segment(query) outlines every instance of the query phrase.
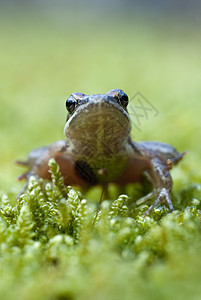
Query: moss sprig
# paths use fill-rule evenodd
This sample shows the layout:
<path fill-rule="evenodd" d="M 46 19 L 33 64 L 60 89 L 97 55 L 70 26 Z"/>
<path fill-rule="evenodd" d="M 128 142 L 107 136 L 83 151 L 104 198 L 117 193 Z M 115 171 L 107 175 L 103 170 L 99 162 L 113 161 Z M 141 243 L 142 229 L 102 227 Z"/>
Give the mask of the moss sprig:
<path fill-rule="evenodd" d="M 16 207 L 13 207 L 10 203 L 10 199 L 9 201 L 8 195 L 4 194 L 3 195 L 1 199 L 0 206 L 0 216 L 9 224 L 11 224 L 15 222 L 16 218 Z"/>
<path fill-rule="evenodd" d="M 127 195 L 120 195 L 117 200 L 116 200 L 112 203 L 111 208 L 109 214 L 111 218 L 112 218 L 118 215 L 119 216 L 124 217 L 128 216 L 129 212 L 129 210 L 127 206 L 126 205 L 127 202 L 129 198 Z"/>
<path fill-rule="evenodd" d="M 54 192 L 57 192 L 59 197 L 59 194 L 62 198 L 66 198 L 67 194 L 69 190 L 70 189 L 66 186 L 64 184 L 63 178 L 61 174 L 59 166 L 53 158 L 51 158 L 48 163 L 50 170 L 52 181 L 52 183 L 54 187 Z"/>

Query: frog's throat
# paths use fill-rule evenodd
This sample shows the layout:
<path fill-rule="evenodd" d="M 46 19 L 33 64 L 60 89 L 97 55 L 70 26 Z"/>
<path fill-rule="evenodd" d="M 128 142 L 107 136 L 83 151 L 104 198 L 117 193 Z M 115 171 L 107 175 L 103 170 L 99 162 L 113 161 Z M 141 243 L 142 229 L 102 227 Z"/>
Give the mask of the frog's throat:
<path fill-rule="evenodd" d="M 82 155 L 93 156 L 101 155 L 108 156 L 121 152 L 128 140 L 131 128 L 131 122 L 128 114 L 118 103 L 114 103 L 110 101 L 102 100 L 98 99 L 81 105 L 69 119 L 65 126 L 64 131 L 69 142 L 74 151 L 78 152 Z"/>

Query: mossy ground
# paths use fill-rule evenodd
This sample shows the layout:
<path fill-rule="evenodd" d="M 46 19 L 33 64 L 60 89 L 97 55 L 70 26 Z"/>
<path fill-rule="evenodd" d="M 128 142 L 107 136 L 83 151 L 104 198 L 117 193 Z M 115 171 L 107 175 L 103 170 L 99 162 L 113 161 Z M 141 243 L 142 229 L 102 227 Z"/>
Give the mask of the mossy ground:
<path fill-rule="evenodd" d="M 201 202 L 201 185 L 194 186 L 183 192 L 175 202 L 184 208 L 168 214 L 168 209 L 161 207 L 154 210 L 149 217 L 142 217 L 148 205 L 138 207 L 130 207 L 128 195 L 120 195 L 116 201 L 104 201 L 97 217 L 95 217 L 97 208 L 93 203 L 83 198 L 79 192 L 64 185 L 57 165 L 51 160 L 52 183 L 38 182 L 35 177 L 30 178 L 28 191 L 20 197 L 13 207 L 6 195 L 2 196 L 0 225 L 1 233 L 1 260 L 0 268 L 2 276 L 0 282 L 0 294 L 3 299 L 93 299 L 95 294 L 98 299 L 132 299 L 136 297 L 143 299 L 152 299 L 176 297 L 198 299 L 201 291 L 199 280 L 201 273 L 199 256 L 201 249 Z"/>
<path fill-rule="evenodd" d="M 201 199 L 200 145 L 199 141 L 200 125 L 201 94 L 200 79 L 201 56 L 200 52 L 201 36 L 196 24 L 190 25 L 184 20 L 179 21 L 157 19 L 152 21 L 146 17 L 123 20 L 97 18 L 91 17 L 75 19 L 71 16 L 52 19 L 38 13 L 24 16 L 16 11 L 15 17 L 8 12 L 1 17 L 0 31 L 2 44 L 0 60 L 1 72 L 1 111 L 0 126 L 1 150 L 0 165 L 1 214 L 0 221 L 0 298 L 5 300 L 16 299 L 58 300 L 79 299 L 200 299 L 201 289 L 200 285 L 201 271 L 201 225 L 200 221 Z M 132 191 L 126 190 L 126 194 L 117 196 L 118 192 L 114 190 L 111 200 L 104 201 L 100 213 L 94 222 L 101 190 L 95 189 L 90 194 L 82 196 L 78 191 L 64 187 L 56 165 L 51 161 L 53 183 L 43 183 L 31 178 L 27 192 L 17 202 L 15 198 L 20 189 L 19 183 L 14 182 L 20 171 L 11 163 L 17 158 L 24 158 L 31 148 L 50 143 L 63 138 L 62 131 L 66 113 L 64 106 L 65 99 L 71 92 L 98 93 L 105 92 L 113 88 L 123 88 L 131 98 L 138 90 L 156 107 L 159 113 L 155 118 L 151 113 L 147 119 L 141 119 L 140 131 L 133 125 L 133 137 L 137 140 L 157 140 L 170 143 L 181 151 L 188 150 L 188 154 L 180 164 L 172 173 L 174 180 L 173 200 L 176 211 L 171 214 L 165 206 L 158 207 L 147 218 L 142 217 L 147 205 L 136 207 L 129 194 L 139 195 L 144 192 L 143 187 L 136 185 Z M 133 115 L 133 124 L 137 123 Z"/>

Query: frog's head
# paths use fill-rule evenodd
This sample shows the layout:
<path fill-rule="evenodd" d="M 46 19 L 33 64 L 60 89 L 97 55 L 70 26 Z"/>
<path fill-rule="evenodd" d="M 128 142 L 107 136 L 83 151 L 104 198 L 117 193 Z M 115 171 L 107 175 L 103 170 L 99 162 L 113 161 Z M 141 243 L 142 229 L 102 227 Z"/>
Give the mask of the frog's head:
<path fill-rule="evenodd" d="M 128 97 L 121 89 L 114 89 L 105 94 L 86 95 L 81 93 L 72 93 L 66 102 L 66 106 L 68 113 L 67 121 L 64 130 L 64 132 L 68 139 L 73 140 L 78 142 L 86 140 L 86 142 L 92 144 L 95 139 L 101 143 L 110 143 L 112 148 L 123 142 L 127 139 L 130 132 L 131 126 L 130 118 L 127 111 Z"/>

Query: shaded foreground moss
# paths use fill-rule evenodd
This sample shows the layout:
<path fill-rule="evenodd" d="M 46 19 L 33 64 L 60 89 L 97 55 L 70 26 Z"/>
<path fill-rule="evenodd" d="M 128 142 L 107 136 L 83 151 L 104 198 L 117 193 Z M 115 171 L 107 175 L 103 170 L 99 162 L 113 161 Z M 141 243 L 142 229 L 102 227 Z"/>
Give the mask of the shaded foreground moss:
<path fill-rule="evenodd" d="M 147 208 L 146 204 L 140 207 L 131 206 L 127 195 L 122 195 L 112 203 L 104 200 L 99 214 L 94 222 L 97 208 L 93 203 L 83 198 L 79 192 L 64 185 L 58 166 L 51 159 L 50 166 L 52 177 L 52 183 L 45 183 L 41 180 L 37 181 L 35 177 L 30 178 L 28 191 L 20 197 L 16 204 L 12 206 L 8 196 L 4 195 L 1 200 L 0 221 L 0 241 L 1 245 L 0 268 L 0 299 L 51 299 L 56 300 L 79 299 L 133 299 L 137 297 L 141 299 L 170 299 L 170 297 L 199 299 L 201 291 L 200 283 L 201 271 L 200 255 L 201 251 L 201 203 L 201 185 L 194 185 L 181 192 L 175 199 L 175 207 L 181 209 L 171 213 L 163 206 L 156 209 L 150 216 L 145 218 L 142 215 Z"/>

